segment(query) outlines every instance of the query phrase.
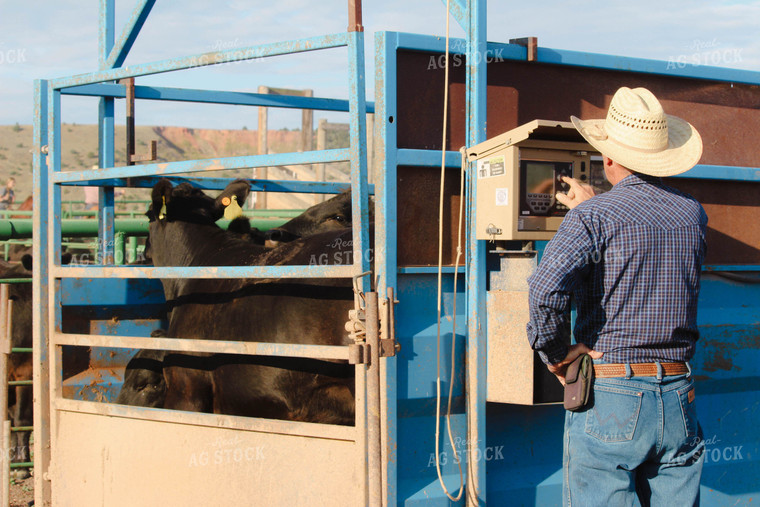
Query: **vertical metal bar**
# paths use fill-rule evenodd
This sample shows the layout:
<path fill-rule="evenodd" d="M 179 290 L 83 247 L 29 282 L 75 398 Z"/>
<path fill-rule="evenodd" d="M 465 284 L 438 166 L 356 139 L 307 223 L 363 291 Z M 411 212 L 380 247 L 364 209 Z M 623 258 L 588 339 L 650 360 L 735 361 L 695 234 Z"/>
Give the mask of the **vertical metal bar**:
<path fill-rule="evenodd" d="M 58 421 L 59 413 L 51 407 L 60 396 L 60 378 L 61 366 L 59 350 L 50 338 L 53 332 L 60 329 L 60 320 L 56 320 L 56 281 L 46 276 L 45 283 L 41 289 L 46 292 L 47 301 L 46 314 L 40 317 L 47 321 L 48 336 L 46 341 L 48 361 L 47 360 L 49 398 L 51 403 L 49 444 L 51 450 L 56 449 Z M 46 222 L 47 234 L 47 256 L 48 274 L 50 267 L 60 262 L 61 250 L 61 190 L 60 185 L 56 185 L 48 177 L 46 192 L 48 205 Z M 48 174 L 61 171 L 61 91 L 48 88 L 48 109 L 47 113 L 48 125 Z M 46 472 L 47 480 L 52 482 L 56 465 L 52 459 L 55 455 L 53 450 L 51 457 L 51 462 Z"/>
<path fill-rule="evenodd" d="M 131 235 L 128 239 L 127 251 L 127 255 L 126 259 L 129 264 L 136 262 L 137 258 L 137 253 L 138 241 L 137 236 Z"/>
<path fill-rule="evenodd" d="M 397 173 L 396 156 L 397 152 L 396 131 L 396 65 L 397 37 L 394 33 L 378 32 L 375 36 L 375 113 L 374 144 L 377 155 L 376 160 L 378 175 L 375 188 L 375 267 L 377 271 L 379 294 L 386 294 L 388 288 L 397 288 L 397 220 L 396 191 Z M 397 357 L 384 358 L 380 365 L 380 393 L 382 414 L 381 423 L 383 481 L 383 497 L 387 506 L 397 506 L 398 419 L 397 406 Z"/>
<path fill-rule="evenodd" d="M 114 255 L 114 264 L 119 265 L 123 265 L 125 262 L 125 232 L 118 232 L 115 234 Z"/>
<path fill-rule="evenodd" d="M 350 166 L 352 209 L 353 221 L 352 225 L 353 251 L 353 264 L 354 276 L 370 270 L 368 194 L 366 172 L 366 110 L 365 91 L 364 42 L 363 31 L 350 32 L 348 40 L 349 114 Z M 361 394 L 361 405 L 357 395 L 356 414 L 358 456 L 358 470 L 362 471 L 362 487 L 365 494 L 365 499 L 369 500 L 367 464 L 368 460 L 367 436 L 366 431 L 367 404 L 366 396 Z M 356 391 L 365 390 L 367 382 L 365 368 L 357 368 Z M 368 292 L 372 281 L 362 276 L 359 282 L 361 292 Z"/>
<path fill-rule="evenodd" d="M 487 350 L 485 326 L 485 242 L 477 241 L 474 234 L 468 234 L 467 239 L 468 262 L 466 267 L 468 292 L 467 305 L 468 339 L 466 356 L 467 374 L 468 455 L 467 506 L 482 506 L 486 505 L 486 459 L 472 459 L 473 456 L 485 456 L 486 444 L 486 406 Z M 487 85 L 486 50 L 487 0 L 470 0 L 468 4 L 467 53 L 467 143 L 471 146 L 486 139 L 486 107 Z M 475 231 L 475 216 L 476 188 L 474 176 L 471 172 L 468 179 L 467 200 L 467 231 Z"/>
<path fill-rule="evenodd" d="M 134 106 L 135 102 L 134 89 L 134 78 L 128 78 L 123 80 L 125 87 L 126 113 L 126 166 L 134 165 L 133 158 L 135 151 L 135 121 Z"/>
<path fill-rule="evenodd" d="M 364 47 L 364 32 L 352 32 L 349 37 L 349 75 L 350 147 L 352 194 L 353 231 L 355 275 L 365 272 L 370 270 L 368 198 L 366 141 L 366 117 Z M 370 281 L 363 277 L 361 281 L 364 292 L 368 292 Z"/>
<path fill-rule="evenodd" d="M 349 19 L 348 32 L 363 32 L 364 30 L 362 23 L 362 5 L 361 0 L 348 0 L 348 15 Z"/>
<path fill-rule="evenodd" d="M 34 484 L 35 506 L 52 506 L 49 472 L 51 456 L 50 440 L 51 412 L 48 353 L 49 334 L 48 307 L 49 303 L 47 290 L 49 269 L 48 262 L 48 230 L 46 224 L 48 217 L 49 199 L 47 158 L 45 154 L 48 141 L 48 82 L 44 80 L 35 80 L 34 87 L 33 177 L 33 187 L 36 203 L 33 209 L 33 216 L 35 235 L 33 247 L 33 337 L 34 455 Z"/>
<path fill-rule="evenodd" d="M 371 185 L 375 183 L 374 150 L 374 114 L 367 114 L 366 120 L 367 138 L 367 175 L 368 183 Z"/>
<path fill-rule="evenodd" d="M 62 358 L 62 347 L 56 345 L 51 339 L 50 354 L 50 362 L 51 366 L 50 377 L 50 391 L 51 399 L 55 401 L 62 398 L 63 375 Z M 50 320 L 52 324 L 50 331 L 60 333 L 62 330 L 62 316 L 61 289 L 62 283 L 60 279 L 53 279 L 49 285 L 49 297 L 50 305 L 49 310 Z M 57 431 L 52 434 L 52 448 L 56 450 L 56 445 Z M 55 428 L 58 428 L 57 410 L 54 414 Z"/>
<path fill-rule="evenodd" d="M 114 224 L 114 195 L 112 187 L 100 187 L 99 194 L 99 242 L 98 249 L 100 262 L 104 264 L 113 264 Z M 100 167 L 111 167 L 115 166 L 114 147 L 115 136 L 114 119 L 114 99 L 101 97 L 99 104 L 99 157 Z M 99 51 L 99 69 L 105 70 L 107 61 L 114 44 L 115 7 L 114 6 L 115 0 L 100 0 Z"/>
<path fill-rule="evenodd" d="M 11 456 L 10 423 L 6 418 L 8 413 L 8 372 L 7 368 L 9 356 L 11 349 L 11 321 L 12 303 L 9 299 L 9 285 L 0 283 L 0 402 L 0 417 L 3 421 L 3 430 L 2 460 L 1 474 L 2 485 L 0 499 L 0 505 L 4 507 L 10 504 L 10 468 Z"/>
<path fill-rule="evenodd" d="M 110 54 L 106 55 L 106 60 L 104 64 L 104 68 L 110 68 L 121 67 L 150 12 L 155 3 L 155 0 L 141 0 L 135 7 L 130 18 L 127 22 L 115 48 L 110 51 Z"/>
<path fill-rule="evenodd" d="M 367 412 L 366 383 L 367 379 L 366 372 L 366 368 L 364 364 L 357 364 L 355 367 L 355 404 L 356 450 L 356 468 L 358 477 L 360 482 L 358 486 L 362 492 L 361 497 L 365 505 L 369 497 L 368 491 L 367 468 L 367 437 L 366 432 Z"/>
<path fill-rule="evenodd" d="M 378 293 L 368 291 L 365 295 L 366 303 L 366 334 L 370 352 L 370 359 L 367 371 L 367 421 L 369 501 L 368 506 L 382 506 L 382 471 L 380 437 L 380 421 L 381 417 L 380 404 L 380 383 L 379 371 L 380 357 L 379 350 L 380 344 L 379 340 L 378 313 Z"/>
<path fill-rule="evenodd" d="M 4 449 L 2 469 L 2 476 L 3 480 L 2 485 L 2 494 L 1 505 L 4 507 L 10 505 L 10 469 L 11 459 L 10 455 L 11 443 L 11 421 L 7 419 L 3 421 L 3 449 Z M 7 407 L 4 412 L 7 413 Z M 5 390 L 7 393 L 7 387 Z"/>
<path fill-rule="evenodd" d="M 302 109 L 302 126 L 299 151 L 304 152 L 313 150 L 313 109 Z M 313 97 L 313 90 L 309 89 L 305 89 L 303 92 L 303 97 Z"/>
<path fill-rule="evenodd" d="M 258 154 L 268 154 L 268 112 L 266 107 L 258 106 Z M 267 196 L 266 192 L 258 192 L 256 196 L 255 209 L 267 209 Z M 261 167 L 254 170 L 254 179 L 268 179 L 268 167 Z M 269 92 L 269 88 L 260 84 L 258 88 L 258 93 L 264 94 Z"/>
<path fill-rule="evenodd" d="M 114 13 L 114 6 L 115 0 L 99 0 L 99 25 L 98 42 L 99 46 L 98 51 L 98 69 L 106 69 L 106 62 L 113 47 L 114 43 L 115 18 Z"/>
<path fill-rule="evenodd" d="M 326 149 L 326 133 L 325 131 L 327 123 L 326 119 L 323 118 L 319 120 L 317 132 L 316 150 L 322 150 Z M 326 164 L 321 163 L 316 165 L 316 181 L 326 181 Z M 316 204 L 325 201 L 326 199 L 324 194 L 319 194 L 316 199 Z"/>

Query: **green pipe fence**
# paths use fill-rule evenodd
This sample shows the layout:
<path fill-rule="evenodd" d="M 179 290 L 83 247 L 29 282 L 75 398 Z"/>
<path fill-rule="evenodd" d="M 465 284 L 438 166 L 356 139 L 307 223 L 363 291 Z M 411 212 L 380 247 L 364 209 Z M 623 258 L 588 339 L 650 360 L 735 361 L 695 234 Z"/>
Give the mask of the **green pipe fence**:
<path fill-rule="evenodd" d="M 24 283 L 30 283 L 32 278 L 7 278 L 5 279 L 0 279 L 0 283 L 7 283 L 11 284 Z M 26 462 L 10 463 L 10 469 L 12 470 L 26 468 L 31 468 L 35 465 L 33 461 Z M 24 380 L 20 381 L 8 381 L 8 386 L 31 386 L 34 382 L 31 380 Z M 23 347 L 15 347 L 11 349 L 11 353 L 32 353 L 34 348 Z M 17 427 L 11 427 L 11 432 L 15 432 L 34 431 L 34 426 L 19 426 Z"/>
<path fill-rule="evenodd" d="M 98 220 L 90 219 L 63 219 L 61 224 L 62 236 L 67 237 L 98 237 Z M 0 242 L 12 239 L 29 238 L 33 233 L 33 221 L 29 219 L 13 219 L 9 220 L 0 220 Z M 114 226 L 116 232 L 123 232 L 128 234 L 144 236 L 148 234 L 149 223 L 146 217 L 141 219 L 116 219 Z M 282 225 L 286 221 L 282 218 L 255 218 L 250 220 L 251 226 L 263 231 Z M 221 220 L 216 223 L 225 230 L 229 224 L 229 220 Z"/>
<path fill-rule="evenodd" d="M 304 210 L 278 209 L 250 210 L 243 210 L 243 215 L 252 218 L 292 218 L 301 214 Z M 98 210 L 74 209 L 62 209 L 62 218 L 69 219 L 76 217 L 98 217 Z M 149 205 L 149 201 L 126 201 L 130 202 L 144 203 L 142 210 L 127 210 L 115 209 L 115 216 L 120 217 L 138 218 L 143 217 Z M 10 216 L 19 217 L 33 217 L 33 211 L 29 210 L 22 210 L 6 209 L 0 211 L 0 220 L 6 219 Z M 123 204 L 123 201 L 119 201 L 115 204 Z"/>

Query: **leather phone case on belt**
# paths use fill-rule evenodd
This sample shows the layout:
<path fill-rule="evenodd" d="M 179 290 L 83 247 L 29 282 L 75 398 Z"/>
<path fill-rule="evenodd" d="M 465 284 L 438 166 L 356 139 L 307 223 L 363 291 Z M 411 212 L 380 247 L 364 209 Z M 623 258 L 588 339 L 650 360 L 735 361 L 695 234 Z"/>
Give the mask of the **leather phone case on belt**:
<path fill-rule="evenodd" d="M 564 400 L 564 409 L 571 411 L 577 411 L 582 409 L 588 404 L 593 374 L 593 359 L 587 354 L 582 354 L 568 366 L 565 377 Z"/>

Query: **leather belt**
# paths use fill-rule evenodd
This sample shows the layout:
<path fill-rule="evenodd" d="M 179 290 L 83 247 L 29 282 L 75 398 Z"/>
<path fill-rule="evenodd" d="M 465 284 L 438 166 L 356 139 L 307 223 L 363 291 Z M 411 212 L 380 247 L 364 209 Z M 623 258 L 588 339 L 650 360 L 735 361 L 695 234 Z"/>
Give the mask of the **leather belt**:
<path fill-rule="evenodd" d="M 608 364 L 594 364 L 594 374 L 596 378 L 609 378 L 626 377 L 627 373 L 625 364 Z M 633 377 L 655 377 L 658 373 L 657 363 L 631 363 L 630 366 Z M 685 374 L 689 372 L 688 368 L 685 363 L 681 362 L 661 362 L 663 376 L 680 375 Z"/>

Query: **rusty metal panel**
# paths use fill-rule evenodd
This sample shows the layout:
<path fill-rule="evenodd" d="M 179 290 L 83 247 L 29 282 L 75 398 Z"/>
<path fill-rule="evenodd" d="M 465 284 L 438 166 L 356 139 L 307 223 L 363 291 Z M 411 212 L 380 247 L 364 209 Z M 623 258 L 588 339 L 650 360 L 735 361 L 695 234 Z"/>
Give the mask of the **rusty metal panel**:
<path fill-rule="evenodd" d="M 535 119 L 568 120 L 572 114 L 585 119 L 605 117 L 612 95 L 621 86 L 645 86 L 657 95 L 667 112 L 688 120 L 699 130 L 704 142 L 704 152 L 700 163 L 706 165 L 760 167 L 760 151 L 756 147 L 756 132 L 760 131 L 760 86 L 593 68 L 588 68 L 510 60 L 491 62 L 488 67 L 488 138 Z M 670 183 L 692 194 L 704 204 L 710 218 L 708 264 L 743 264 L 760 262 L 760 209 L 752 195 L 757 196 L 758 184 L 731 182 L 716 184 L 712 181 L 688 182 L 678 179 Z M 396 89 L 398 105 L 396 124 L 399 148 L 440 150 L 442 137 L 443 71 L 443 56 L 437 53 L 414 51 L 399 51 Z M 438 226 L 436 215 L 419 210 L 438 198 L 437 169 L 417 167 L 399 167 L 398 172 L 398 208 L 399 238 L 410 238 L 399 242 L 399 265 L 432 265 L 437 259 L 434 252 Z M 464 55 L 451 55 L 450 60 L 448 150 L 457 150 L 466 143 L 465 88 Z M 451 245 L 455 243 L 455 218 L 446 213 L 444 226 L 445 244 L 444 262 L 450 262 Z M 440 109 L 441 114 L 429 114 Z"/>
<path fill-rule="evenodd" d="M 55 465 L 52 476 L 55 505 L 105 506 L 228 505 L 306 505 L 334 506 L 362 505 L 361 488 L 345 487 L 360 480 L 356 475 L 354 442 L 201 426 L 183 425 L 181 431 L 172 423 L 61 411 Z"/>
<path fill-rule="evenodd" d="M 398 266 L 435 266 L 438 261 L 438 204 L 440 191 L 440 168 L 426 167 L 403 167 L 397 168 L 398 229 L 397 244 Z M 447 169 L 444 194 L 443 264 L 452 265 L 456 254 L 457 239 L 456 235 L 458 215 L 460 203 L 460 185 L 459 170 Z"/>
<path fill-rule="evenodd" d="M 698 129 L 705 142 L 701 164 L 760 167 L 760 150 L 750 148 L 756 145 L 756 133 L 760 128 L 760 86 L 599 69 L 505 60 L 490 63 L 488 67 L 488 138 L 497 135 L 534 119 L 567 120 L 572 114 L 584 118 L 604 118 L 613 94 L 621 86 L 645 86 L 656 94 L 667 112 L 685 118 Z M 429 113 L 440 109 L 443 102 L 443 66 L 437 63 L 441 56 L 433 53 L 398 51 L 398 110 L 397 127 L 399 148 L 441 149 L 441 116 Z M 451 55 L 448 150 L 457 150 L 465 144 L 465 96 L 463 55 Z"/>
<path fill-rule="evenodd" d="M 707 251 L 706 264 L 760 264 L 760 204 L 757 199 L 760 194 L 760 183 L 741 181 L 725 181 L 697 180 L 682 178 L 673 178 L 667 180 L 668 184 L 692 195 L 702 204 L 709 218 L 707 234 Z"/>

